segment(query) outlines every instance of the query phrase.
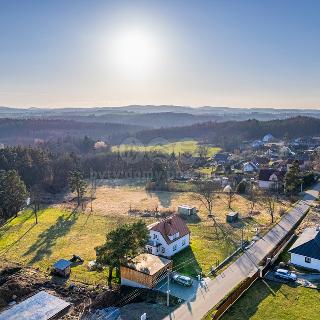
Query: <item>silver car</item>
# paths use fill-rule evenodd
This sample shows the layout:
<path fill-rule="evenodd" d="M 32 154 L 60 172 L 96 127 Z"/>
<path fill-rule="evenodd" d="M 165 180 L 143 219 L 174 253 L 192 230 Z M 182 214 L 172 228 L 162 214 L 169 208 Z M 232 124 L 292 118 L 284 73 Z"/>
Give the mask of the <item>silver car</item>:
<path fill-rule="evenodd" d="M 277 269 L 275 273 L 275 277 L 280 278 L 291 281 L 296 281 L 297 279 L 297 275 L 293 273 L 288 270 L 284 269 Z"/>
<path fill-rule="evenodd" d="M 178 274 L 176 274 L 172 277 L 172 281 L 177 283 L 178 284 L 188 287 L 192 286 L 193 282 L 193 280 L 189 277 Z"/>

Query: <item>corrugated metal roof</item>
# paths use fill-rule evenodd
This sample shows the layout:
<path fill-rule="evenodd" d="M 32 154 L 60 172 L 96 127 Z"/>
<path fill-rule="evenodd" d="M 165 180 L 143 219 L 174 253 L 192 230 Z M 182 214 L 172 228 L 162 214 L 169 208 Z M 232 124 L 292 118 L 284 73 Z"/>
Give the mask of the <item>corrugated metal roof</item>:
<path fill-rule="evenodd" d="M 48 320 L 53 318 L 59 313 L 70 306 L 70 303 L 63 300 L 44 291 L 40 291 L 40 292 L 27 299 L 20 303 L 14 306 L 10 309 L 5 311 L 0 314 L 0 320 L 18 320 L 22 319 L 35 320 Z"/>

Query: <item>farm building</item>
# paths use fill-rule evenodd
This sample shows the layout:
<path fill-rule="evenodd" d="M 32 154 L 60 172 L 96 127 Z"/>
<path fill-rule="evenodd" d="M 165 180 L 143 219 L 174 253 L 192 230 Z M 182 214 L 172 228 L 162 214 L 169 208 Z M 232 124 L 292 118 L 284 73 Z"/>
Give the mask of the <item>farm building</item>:
<path fill-rule="evenodd" d="M 320 271 L 320 228 L 310 227 L 311 228 L 306 228 L 289 250 L 289 252 L 291 255 L 291 263 L 299 267 Z"/>
<path fill-rule="evenodd" d="M 184 215 L 191 215 L 196 214 L 197 211 L 196 207 L 194 207 L 187 205 L 182 205 L 178 206 L 178 213 Z"/>
<path fill-rule="evenodd" d="M 121 284 L 129 286 L 145 288 L 152 288 L 163 278 L 167 275 L 168 270 L 172 270 L 173 263 L 171 260 L 161 257 L 146 253 L 139 255 L 133 259 L 125 265 L 121 265 L 120 269 L 121 273 Z"/>
<path fill-rule="evenodd" d="M 150 233 L 150 238 L 147 244 L 146 248 L 149 253 L 166 257 L 170 257 L 180 251 L 189 246 L 190 240 L 190 231 L 186 224 L 179 215 L 174 215 L 161 221 L 155 223 L 148 226 Z"/>

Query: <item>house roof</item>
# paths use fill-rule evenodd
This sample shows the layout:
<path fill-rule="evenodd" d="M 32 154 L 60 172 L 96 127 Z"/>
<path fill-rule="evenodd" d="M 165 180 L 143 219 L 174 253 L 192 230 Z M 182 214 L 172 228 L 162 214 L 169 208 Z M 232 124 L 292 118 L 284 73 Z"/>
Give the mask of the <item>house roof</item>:
<path fill-rule="evenodd" d="M 190 234 L 190 231 L 186 224 L 179 215 L 174 215 L 161 221 L 148 226 L 149 230 L 160 232 L 163 237 L 168 244 L 174 242 L 178 239 L 188 234 Z M 169 236 L 176 234 L 177 233 L 179 233 L 179 237 L 173 240 L 170 240 Z"/>
<path fill-rule="evenodd" d="M 283 180 L 286 173 L 285 171 L 280 171 L 273 169 L 261 169 L 259 172 L 259 177 L 258 179 L 262 181 L 270 181 L 270 178 L 274 173 L 277 177 L 279 182 Z"/>
<path fill-rule="evenodd" d="M 289 250 L 290 253 L 293 253 L 320 260 L 320 233 L 319 229 L 312 227 L 308 228 L 306 228 Z"/>
<path fill-rule="evenodd" d="M 64 259 L 60 259 L 60 260 L 56 262 L 53 266 L 55 269 L 63 270 L 69 267 L 72 263 L 68 260 Z"/>
<path fill-rule="evenodd" d="M 152 275 L 156 273 L 171 263 L 171 260 L 158 256 L 147 253 L 144 253 L 137 256 L 128 262 L 127 261 L 126 267 L 141 272 L 145 274 Z"/>
<path fill-rule="evenodd" d="M 230 154 L 226 153 L 218 153 L 214 155 L 213 159 L 216 161 L 227 161 L 230 156 Z"/>

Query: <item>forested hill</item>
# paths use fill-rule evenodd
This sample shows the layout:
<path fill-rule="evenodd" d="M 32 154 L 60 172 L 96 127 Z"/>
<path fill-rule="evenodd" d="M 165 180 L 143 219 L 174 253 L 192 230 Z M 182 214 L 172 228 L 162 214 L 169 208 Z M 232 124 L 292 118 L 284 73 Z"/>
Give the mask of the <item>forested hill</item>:
<path fill-rule="evenodd" d="M 239 141 L 255 139 L 260 139 L 265 135 L 270 133 L 277 138 L 280 138 L 286 135 L 291 138 L 320 135 L 320 119 L 315 118 L 298 116 L 293 118 L 282 120 L 261 121 L 255 120 L 238 121 L 216 122 L 209 122 L 190 126 L 167 128 L 140 131 L 135 135 L 138 139 L 145 143 L 159 137 L 170 140 L 178 140 L 188 138 L 207 141 L 216 144 L 223 140 L 233 141 Z"/>
<path fill-rule="evenodd" d="M 129 125 L 110 123 L 104 123 L 84 122 L 68 120 L 29 119 L 0 119 L 0 144 L 3 143 L 6 145 L 27 145 L 32 144 L 37 140 L 42 140 L 46 141 L 51 140 L 55 140 L 59 138 L 67 136 L 76 137 L 82 137 L 87 136 L 93 139 L 109 141 L 113 135 L 117 135 L 126 136 L 131 135 L 135 132 L 142 130 L 142 126 Z"/>

